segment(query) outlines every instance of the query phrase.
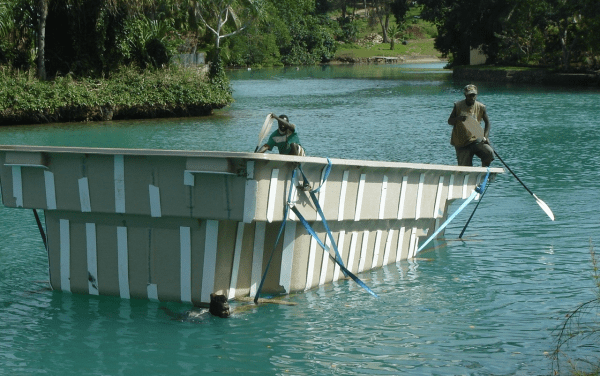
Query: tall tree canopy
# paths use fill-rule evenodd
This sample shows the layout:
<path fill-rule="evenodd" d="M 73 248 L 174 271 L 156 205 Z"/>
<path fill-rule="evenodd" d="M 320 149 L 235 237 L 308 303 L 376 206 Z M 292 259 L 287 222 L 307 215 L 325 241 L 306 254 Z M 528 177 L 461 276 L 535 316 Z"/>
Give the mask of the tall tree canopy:
<path fill-rule="evenodd" d="M 469 53 L 471 49 L 481 48 L 491 63 L 518 63 L 551 65 L 569 69 L 573 63 L 596 67 L 600 65 L 598 61 L 600 21 L 600 3 L 596 0 L 419 0 L 425 7 L 421 17 L 434 23 L 439 30 L 435 43 L 436 48 L 453 59 L 453 65 L 469 64 Z"/>

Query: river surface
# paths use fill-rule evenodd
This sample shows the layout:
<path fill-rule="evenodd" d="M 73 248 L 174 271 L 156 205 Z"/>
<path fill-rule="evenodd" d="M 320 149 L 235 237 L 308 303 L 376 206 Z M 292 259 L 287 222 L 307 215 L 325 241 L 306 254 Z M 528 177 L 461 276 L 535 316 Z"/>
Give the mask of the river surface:
<path fill-rule="evenodd" d="M 557 330 L 567 312 L 595 296 L 589 243 L 600 244 L 600 133 L 596 130 L 600 112 L 600 91 L 474 82 L 479 86 L 479 100 L 487 105 L 492 125 L 491 139 L 501 157 L 536 195 L 552 207 L 557 221 L 551 222 L 533 198 L 508 171 L 492 183 L 465 233 L 465 241 L 456 241 L 475 204 L 456 217 L 445 233 L 447 244 L 425 252 L 417 259 L 359 275 L 381 298 L 375 299 L 351 282 L 342 281 L 288 297 L 296 306 L 232 304 L 241 310 L 228 320 L 188 312 L 190 306 L 53 292 L 48 289 L 47 257 L 31 211 L 0 207 L 0 375 L 196 375 L 203 374 L 292 375 L 550 375 L 554 369 L 547 353 L 554 351 Z M 267 113 L 285 114 L 296 124 L 302 143 L 310 156 L 446 164 L 456 163 L 447 120 L 454 102 L 463 98 L 462 87 L 469 82 L 454 82 L 450 73 L 435 65 L 337 66 L 229 71 L 236 103 L 210 117 L 154 120 L 0 127 L 0 144 L 246 151 L 253 151 Z M 575 350 L 580 356 L 598 354 L 598 343 Z"/>

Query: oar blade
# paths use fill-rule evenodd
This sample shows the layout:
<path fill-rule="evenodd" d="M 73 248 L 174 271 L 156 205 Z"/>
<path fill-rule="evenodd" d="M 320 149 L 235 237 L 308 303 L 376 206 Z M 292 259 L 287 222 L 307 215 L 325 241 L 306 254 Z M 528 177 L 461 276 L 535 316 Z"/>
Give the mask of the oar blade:
<path fill-rule="evenodd" d="M 260 147 L 263 140 L 266 137 L 269 132 L 274 121 L 274 119 L 271 114 L 267 115 L 267 116 L 259 134 L 258 140 L 257 149 Z"/>
<path fill-rule="evenodd" d="M 537 203 L 541 208 L 549 217 L 553 222 L 555 219 L 555 217 L 552 211 L 546 203 L 535 195 L 536 194 L 533 194 L 534 198 L 535 198 Z"/>

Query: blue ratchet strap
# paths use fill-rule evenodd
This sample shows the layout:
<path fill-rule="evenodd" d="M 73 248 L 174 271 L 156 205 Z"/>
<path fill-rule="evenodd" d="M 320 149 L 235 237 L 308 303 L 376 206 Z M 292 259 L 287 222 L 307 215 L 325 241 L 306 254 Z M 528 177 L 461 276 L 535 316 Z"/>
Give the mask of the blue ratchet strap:
<path fill-rule="evenodd" d="M 267 273 L 269 269 L 272 258 L 276 248 L 277 248 L 280 238 L 285 227 L 288 215 L 289 207 L 289 203 L 291 200 L 291 194 L 295 176 L 296 170 L 294 169 L 293 171 L 288 194 L 288 201 L 285 206 L 283 219 L 277 236 L 276 241 L 270 256 L 259 286 L 255 295 L 254 303 L 257 304 Z"/>
<path fill-rule="evenodd" d="M 305 218 L 303 217 L 295 206 L 291 206 L 291 210 L 294 212 L 306 229 L 309 234 L 313 237 L 324 250 L 327 255 L 331 257 L 329 252 L 329 248 L 322 242 Z M 378 299 L 378 296 L 363 282 L 355 275 L 346 268 L 341 261 L 336 258 L 334 260 L 340 267 L 344 274 L 348 276 L 354 280 L 357 284 L 365 289 L 369 293 Z"/>
<path fill-rule="evenodd" d="M 324 174 L 323 180 L 323 184 L 317 188 L 313 190 L 309 191 L 309 193 L 318 213 L 322 220 L 324 227 L 331 242 L 335 253 L 336 261 L 339 265 L 340 264 L 343 268 L 344 264 L 336 244 L 321 207 L 315 193 L 318 192 L 325 183 L 331 171 L 332 164 L 329 158 L 327 158 L 328 164 Z M 308 180 L 305 175 L 300 165 L 299 168 L 304 180 L 304 185 L 308 185 Z M 348 274 L 343 270 L 348 270 L 344 267 L 342 270 L 343 273 L 347 278 Z"/>
<path fill-rule="evenodd" d="M 475 188 L 471 194 L 459 208 L 438 228 L 418 249 L 415 253 L 416 254 L 418 253 L 446 227 L 477 195 L 483 192 L 487 183 L 490 172 L 489 166 L 486 175 L 482 183 Z"/>

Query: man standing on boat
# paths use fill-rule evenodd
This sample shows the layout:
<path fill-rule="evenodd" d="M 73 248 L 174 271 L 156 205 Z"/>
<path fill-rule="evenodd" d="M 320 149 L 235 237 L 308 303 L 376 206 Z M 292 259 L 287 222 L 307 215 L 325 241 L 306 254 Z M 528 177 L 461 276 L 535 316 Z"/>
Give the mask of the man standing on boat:
<path fill-rule="evenodd" d="M 453 110 L 448 120 L 448 124 L 453 126 L 451 140 L 451 144 L 455 146 L 458 164 L 461 166 L 473 166 L 473 156 L 476 155 L 481 159 L 483 168 L 489 166 L 494 159 L 494 152 L 489 143 L 489 134 L 491 126 L 487 113 L 485 105 L 476 100 L 478 92 L 475 85 L 470 84 L 464 87 L 465 99 L 455 103 Z M 483 130 L 480 124 L 483 119 L 485 126 Z"/>
<path fill-rule="evenodd" d="M 301 156 L 305 156 L 305 152 L 303 148 L 300 144 L 299 137 L 295 130 L 295 125 L 289 122 L 288 116 L 282 114 L 278 117 L 272 113 L 272 117 L 278 121 L 278 129 L 271 134 L 266 144 L 265 144 L 256 152 L 263 153 L 276 147 L 278 148 L 280 154 Z"/>

